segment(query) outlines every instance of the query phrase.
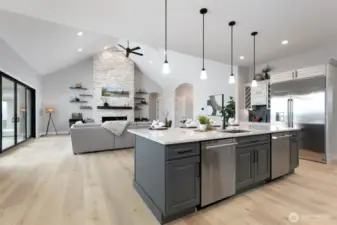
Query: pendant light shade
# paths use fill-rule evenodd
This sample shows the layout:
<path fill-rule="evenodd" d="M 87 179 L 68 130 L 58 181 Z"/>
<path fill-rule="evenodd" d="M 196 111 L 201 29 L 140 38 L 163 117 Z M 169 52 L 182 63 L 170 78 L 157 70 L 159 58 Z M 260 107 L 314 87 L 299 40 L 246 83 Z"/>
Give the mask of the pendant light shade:
<path fill-rule="evenodd" d="M 170 67 L 167 59 L 167 0 L 165 0 L 165 59 L 162 70 L 163 74 L 168 74 L 172 71 L 170 71 Z"/>
<path fill-rule="evenodd" d="M 257 87 L 257 83 L 255 75 L 256 73 L 256 53 L 255 49 L 256 45 L 256 41 L 255 38 L 258 33 L 259 32 L 252 32 L 251 34 L 253 37 L 253 79 L 251 85 L 251 87 Z"/>
<path fill-rule="evenodd" d="M 236 23 L 235 21 L 231 21 L 229 24 L 229 25 L 231 28 L 231 73 L 229 79 L 229 84 L 235 84 L 235 78 L 233 72 L 233 27 Z"/>
<path fill-rule="evenodd" d="M 200 78 L 201 80 L 205 80 L 209 77 L 207 77 L 207 73 L 205 69 L 203 68 L 201 71 Z"/>
<path fill-rule="evenodd" d="M 202 8 L 200 11 L 201 15 L 202 13 L 203 18 L 203 22 L 202 27 L 203 25 L 202 32 L 202 68 L 200 78 L 202 80 L 206 80 L 208 78 L 206 70 L 204 64 L 204 49 L 205 49 L 204 45 L 205 39 L 204 41 L 205 37 L 205 14 L 209 11 L 205 8 Z"/>

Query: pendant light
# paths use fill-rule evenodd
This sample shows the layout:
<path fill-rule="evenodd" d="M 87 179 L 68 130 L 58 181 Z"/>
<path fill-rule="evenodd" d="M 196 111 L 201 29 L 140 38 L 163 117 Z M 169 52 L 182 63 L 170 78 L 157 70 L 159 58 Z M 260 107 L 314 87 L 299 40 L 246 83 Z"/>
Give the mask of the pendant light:
<path fill-rule="evenodd" d="M 231 73 L 229 79 L 229 84 L 235 84 L 235 78 L 233 72 L 233 26 L 237 24 L 236 23 L 235 21 L 231 21 L 229 24 L 229 25 L 231 28 Z"/>
<path fill-rule="evenodd" d="M 203 56 L 202 61 L 202 68 L 200 76 L 201 81 L 202 80 L 206 80 L 208 77 L 207 78 L 207 73 L 205 69 L 204 62 L 204 49 L 205 49 L 204 45 L 205 39 L 204 41 L 205 33 L 205 28 L 204 30 L 205 26 L 205 15 L 208 11 L 207 8 L 202 8 L 200 11 L 200 12 L 203 16 L 203 23 L 202 27 L 203 25 L 202 36 L 202 58 Z"/>
<path fill-rule="evenodd" d="M 171 72 L 170 69 L 169 64 L 167 58 L 167 0 L 165 0 L 165 50 L 164 55 L 165 53 L 165 59 L 162 70 L 163 74 L 169 74 Z"/>
<path fill-rule="evenodd" d="M 255 38 L 258 33 L 259 32 L 252 32 L 251 34 L 253 37 L 253 81 L 252 79 L 251 87 L 257 87 L 257 83 L 255 75 L 256 73 L 256 54 L 255 50 L 256 44 Z"/>

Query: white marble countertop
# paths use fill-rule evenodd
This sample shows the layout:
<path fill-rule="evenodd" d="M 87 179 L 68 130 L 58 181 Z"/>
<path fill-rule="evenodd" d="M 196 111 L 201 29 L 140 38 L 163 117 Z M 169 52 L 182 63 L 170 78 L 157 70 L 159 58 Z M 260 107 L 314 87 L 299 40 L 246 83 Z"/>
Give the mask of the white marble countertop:
<path fill-rule="evenodd" d="M 238 133 L 228 133 L 222 132 L 218 130 L 203 132 L 196 131 L 195 129 L 171 128 L 167 130 L 158 131 L 154 130 L 144 129 L 127 129 L 131 133 L 140 136 L 164 145 L 176 144 L 183 143 L 203 141 L 219 139 L 233 138 L 238 137 L 266 134 L 281 132 L 294 131 L 301 130 L 298 128 L 290 128 L 282 126 L 272 125 L 267 126 L 265 125 L 261 126 L 257 125 L 241 125 L 237 127 L 230 127 L 227 129 L 235 129 L 246 130 L 250 132 Z"/>

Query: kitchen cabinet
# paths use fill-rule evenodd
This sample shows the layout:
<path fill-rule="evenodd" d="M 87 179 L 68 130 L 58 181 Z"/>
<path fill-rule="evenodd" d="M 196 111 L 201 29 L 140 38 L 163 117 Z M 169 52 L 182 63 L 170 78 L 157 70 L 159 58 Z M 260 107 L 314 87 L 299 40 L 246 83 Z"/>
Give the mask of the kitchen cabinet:
<path fill-rule="evenodd" d="M 288 81 L 293 79 L 294 77 L 294 71 L 289 71 L 285 72 L 277 74 L 271 74 L 270 77 L 270 82 L 273 83 L 278 83 Z"/>
<path fill-rule="evenodd" d="M 271 173 L 270 172 L 270 145 L 266 144 L 268 145 L 262 145 L 255 147 L 254 146 L 255 154 L 255 177 L 254 181 L 257 182 L 263 181 L 269 178 Z"/>
<path fill-rule="evenodd" d="M 170 214 L 182 211 L 189 208 L 194 207 L 200 204 L 200 167 L 199 163 L 201 157 L 197 156 L 193 157 L 168 161 L 166 167 L 166 214 Z"/>
<path fill-rule="evenodd" d="M 326 66 L 324 65 L 317 65 L 319 66 L 307 67 L 309 68 L 300 69 L 296 70 L 295 75 L 295 79 L 303 79 L 313 77 L 320 76 L 324 76 L 326 73 Z"/>
<path fill-rule="evenodd" d="M 251 186 L 254 182 L 254 152 L 255 154 L 254 148 L 250 147 L 246 147 L 246 148 L 237 149 L 236 158 L 236 190 L 245 189 L 243 188 L 248 187 Z"/>
<path fill-rule="evenodd" d="M 236 155 L 236 174 L 237 178 L 236 183 L 236 190 L 239 191 L 244 190 L 254 185 L 269 179 L 270 177 L 270 138 L 269 134 L 264 136 L 261 136 L 245 138 L 238 139 L 238 143 L 239 143 Z"/>
<path fill-rule="evenodd" d="M 284 82 L 288 81 L 301 79 L 305 79 L 318 76 L 325 76 L 326 72 L 326 65 L 320 65 L 316 66 L 300 69 L 295 70 L 277 74 L 271 74 L 270 77 L 270 84 Z"/>

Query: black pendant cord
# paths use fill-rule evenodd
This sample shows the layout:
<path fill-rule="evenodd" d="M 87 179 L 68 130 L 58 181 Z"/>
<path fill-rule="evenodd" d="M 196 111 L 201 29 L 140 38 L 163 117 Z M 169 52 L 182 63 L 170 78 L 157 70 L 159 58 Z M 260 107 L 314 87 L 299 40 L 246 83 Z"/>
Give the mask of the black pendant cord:
<path fill-rule="evenodd" d="M 253 38 L 254 40 L 253 51 L 254 57 L 253 62 L 254 60 L 254 64 L 253 68 L 255 69 L 253 69 L 254 73 L 253 76 L 255 81 L 256 67 L 256 53 L 255 44 L 256 46 L 255 39 L 255 34 Z"/>
<path fill-rule="evenodd" d="M 205 69 L 204 64 L 204 53 L 205 43 L 204 45 L 205 39 L 205 34 L 204 30 L 205 24 L 205 14 L 203 14 L 203 42 L 202 46 L 203 50 L 203 69 L 202 67 L 203 71 Z"/>
<path fill-rule="evenodd" d="M 257 32 L 252 32 L 251 34 L 253 37 L 253 74 L 254 72 L 253 76 L 253 80 L 257 79 L 256 78 L 255 76 L 256 72 L 256 39 L 255 41 L 256 35 L 259 33 Z"/>
<path fill-rule="evenodd" d="M 233 76 L 233 24 L 231 27 L 231 76 Z"/>
<path fill-rule="evenodd" d="M 167 62 L 167 0 L 165 0 L 165 62 Z"/>

